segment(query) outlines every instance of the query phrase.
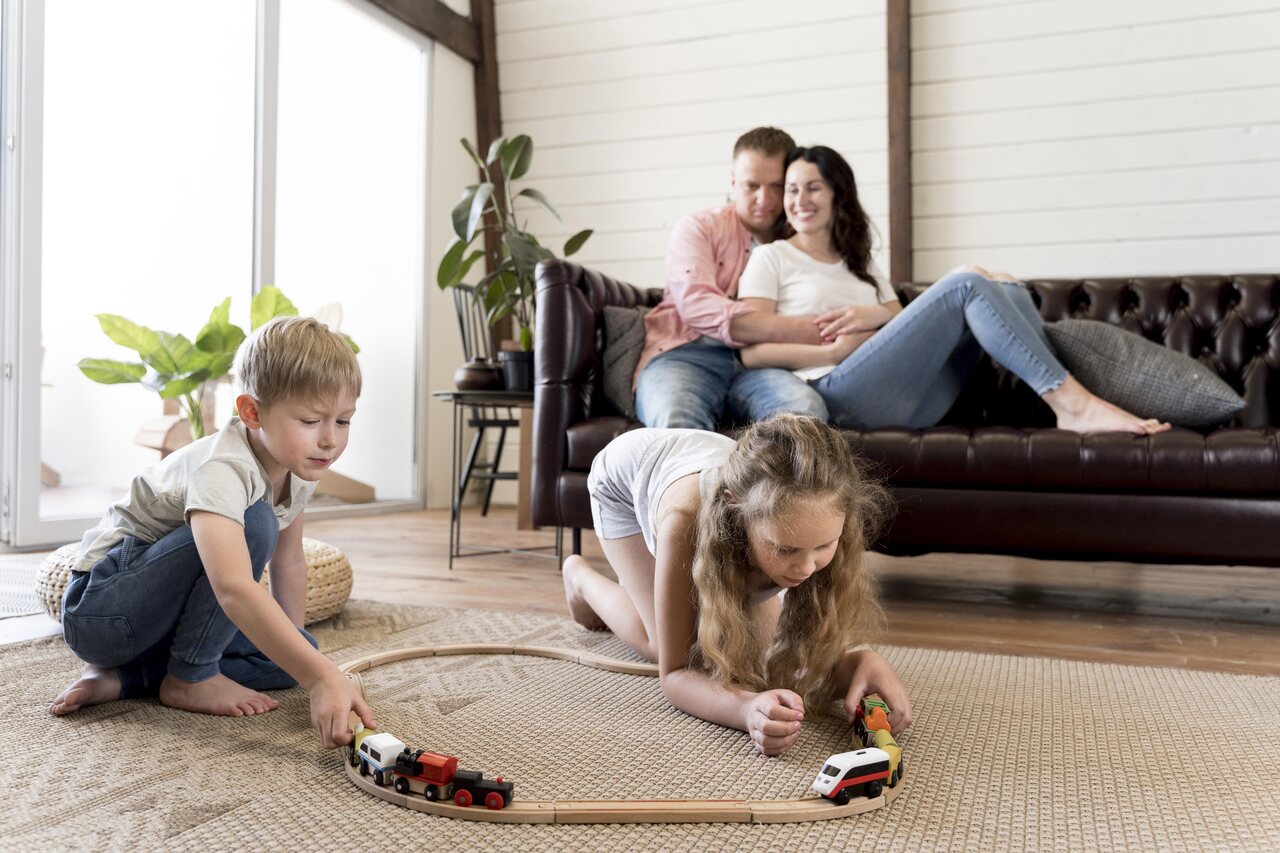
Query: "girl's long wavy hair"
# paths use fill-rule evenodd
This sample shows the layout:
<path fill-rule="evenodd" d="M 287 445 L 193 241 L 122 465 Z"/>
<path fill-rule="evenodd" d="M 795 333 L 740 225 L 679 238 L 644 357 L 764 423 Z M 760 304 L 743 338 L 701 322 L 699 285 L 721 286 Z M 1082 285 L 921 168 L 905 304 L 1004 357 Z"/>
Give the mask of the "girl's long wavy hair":
<path fill-rule="evenodd" d="M 839 432 L 819 420 L 804 416 L 780 415 L 750 426 L 738 437 L 737 446 L 722 467 L 702 472 L 693 576 L 699 612 L 697 638 L 690 663 L 708 671 L 723 685 L 758 691 L 782 687 L 801 693 L 808 707 L 817 708 L 838 697 L 845 687 L 835 679 L 838 662 L 853 646 L 870 641 L 884 625 L 873 579 L 864 565 L 864 551 L 879 533 L 891 503 L 884 488 L 868 475 Z M 752 617 L 752 569 L 747 530 L 791 510 L 812 506 L 844 512 L 844 526 L 830 564 L 787 592 L 775 637 L 759 637 Z"/>
<path fill-rule="evenodd" d="M 833 248 L 842 258 L 848 269 L 858 278 L 872 285 L 877 284 L 870 270 L 873 245 L 873 232 L 869 218 L 860 204 L 855 177 L 850 165 L 837 151 L 825 146 L 800 147 L 791 150 L 785 159 L 784 171 L 799 159 L 817 165 L 820 174 L 833 191 L 833 208 L 831 237 Z M 796 233 L 788 225 L 786 236 Z"/>

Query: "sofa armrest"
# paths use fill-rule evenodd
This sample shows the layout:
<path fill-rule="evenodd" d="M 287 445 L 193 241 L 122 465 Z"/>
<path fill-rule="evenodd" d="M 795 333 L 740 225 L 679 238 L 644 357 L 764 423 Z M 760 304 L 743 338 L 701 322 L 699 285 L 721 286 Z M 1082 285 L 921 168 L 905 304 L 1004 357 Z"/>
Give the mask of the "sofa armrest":
<path fill-rule="evenodd" d="M 560 525 L 562 520 L 558 500 L 558 482 L 568 463 L 567 432 L 574 425 L 602 413 L 600 384 L 604 307 L 608 305 L 626 307 L 653 305 L 660 299 L 661 291 L 643 290 L 567 261 L 555 259 L 541 262 L 536 271 L 535 377 L 530 494 L 532 522 L 541 525 Z"/>

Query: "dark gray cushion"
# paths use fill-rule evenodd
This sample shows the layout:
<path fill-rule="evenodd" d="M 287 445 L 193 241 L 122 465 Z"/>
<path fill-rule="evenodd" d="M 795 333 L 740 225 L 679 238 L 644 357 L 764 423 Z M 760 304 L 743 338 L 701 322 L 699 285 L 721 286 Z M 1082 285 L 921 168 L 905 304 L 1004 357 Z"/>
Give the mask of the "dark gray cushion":
<path fill-rule="evenodd" d="M 632 381 L 645 343 L 645 332 L 643 320 L 649 309 L 641 307 L 627 308 L 607 305 L 604 309 L 605 343 L 602 355 L 603 371 L 603 388 L 605 396 L 618 412 L 632 419 L 636 418 L 634 395 L 632 389 Z"/>
<path fill-rule="evenodd" d="M 1226 422 L 1245 408 L 1246 402 L 1211 369 L 1192 358 L 1106 322 L 1074 319 L 1045 324 L 1045 330 L 1064 365 L 1090 391 L 1138 416 L 1155 418 L 1189 428 L 1206 428 Z"/>

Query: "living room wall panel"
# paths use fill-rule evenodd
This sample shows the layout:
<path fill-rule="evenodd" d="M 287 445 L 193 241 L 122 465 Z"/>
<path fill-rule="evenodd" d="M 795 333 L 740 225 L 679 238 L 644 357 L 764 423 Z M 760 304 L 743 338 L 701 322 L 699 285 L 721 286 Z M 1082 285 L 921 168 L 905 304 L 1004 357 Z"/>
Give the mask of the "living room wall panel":
<path fill-rule="evenodd" d="M 607 5 L 585 0 L 499 0 L 496 11 L 504 132 L 531 134 L 536 154 L 527 180 L 553 200 L 566 220 L 563 224 L 542 209 L 528 208 L 530 227 L 554 247 L 583 227 L 597 230 L 577 258 L 594 268 L 642 286 L 660 287 L 664 279 L 662 260 L 670 230 L 688 212 L 725 202 L 731 145 L 742 131 L 762 123 L 784 127 L 802 143 L 830 144 L 850 159 L 858 176 L 865 206 L 887 239 L 887 149 L 884 0 L 827 0 L 787 5 L 759 0 L 725 3 L 714 0 L 611 0 Z"/>
<path fill-rule="evenodd" d="M 1272 238 L 1280 223 L 1280 17 L 1273 1 L 1231 0 L 1211 6 L 1189 0 L 1116 4 L 1099 0 L 1046 0 L 1009 4 L 987 0 L 916 0 L 912 4 L 913 257 L 917 279 L 935 278 L 959 263 L 978 263 L 1028 276 L 1068 276 L 1274 269 L 1280 262 L 1280 245 Z"/>

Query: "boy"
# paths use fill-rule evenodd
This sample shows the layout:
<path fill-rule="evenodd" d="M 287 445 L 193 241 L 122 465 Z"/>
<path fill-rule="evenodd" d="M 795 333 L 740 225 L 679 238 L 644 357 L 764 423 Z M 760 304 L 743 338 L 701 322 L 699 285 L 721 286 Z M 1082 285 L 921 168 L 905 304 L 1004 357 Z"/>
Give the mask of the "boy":
<path fill-rule="evenodd" d="M 236 399 L 237 414 L 223 430 L 180 449 L 134 479 L 128 498 L 109 509 L 98 526 L 86 533 L 63 599 L 63 631 L 68 646 L 88 664 L 84 674 L 55 699 L 50 711 L 61 716 L 86 705 L 156 694 L 163 704 L 195 712 L 233 717 L 274 711 L 279 701 L 257 691 L 302 685 L 310 695 L 312 720 L 326 749 L 350 742 L 349 712 L 355 710 L 366 726 L 377 727 L 358 690 L 317 648 L 317 642 L 303 627 L 307 569 L 302 550 L 303 510 L 322 474 L 344 451 L 362 377 L 353 352 L 342 337 L 312 318 L 278 317 L 253 332 L 238 349 L 236 371 L 243 392 Z M 271 564 L 271 593 L 258 584 L 268 560 Z"/>

